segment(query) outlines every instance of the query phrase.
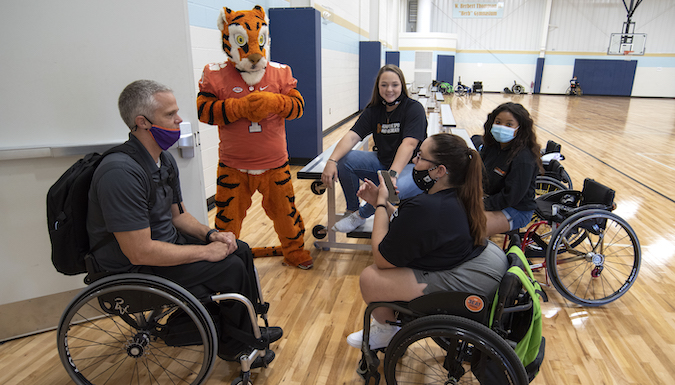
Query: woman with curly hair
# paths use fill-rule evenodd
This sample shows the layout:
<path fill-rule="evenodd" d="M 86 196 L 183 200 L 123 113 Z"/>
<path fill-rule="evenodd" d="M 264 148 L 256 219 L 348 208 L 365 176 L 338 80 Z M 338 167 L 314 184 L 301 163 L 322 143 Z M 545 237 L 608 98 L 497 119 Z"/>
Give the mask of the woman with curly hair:
<path fill-rule="evenodd" d="M 500 105 L 489 114 L 484 126 L 483 145 L 480 152 L 485 167 L 484 182 L 484 207 L 486 212 L 488 236 L 523 227 L 530 221 L 535 208 L 535 177 L 544 171 L 540 157 L 540 147 L 537 141 L 533 121 L 529 113 L 521 104 L 509 102 Z"/>

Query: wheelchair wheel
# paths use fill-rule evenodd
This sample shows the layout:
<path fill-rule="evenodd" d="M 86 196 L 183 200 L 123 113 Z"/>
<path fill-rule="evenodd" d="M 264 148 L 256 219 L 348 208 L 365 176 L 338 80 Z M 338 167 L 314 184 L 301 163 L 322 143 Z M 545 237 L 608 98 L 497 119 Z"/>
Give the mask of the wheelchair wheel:
<path fill-rule="evenodd" d="M 58 353 L 65 369 L 76 384 L 200 384 L 209 376 L 216 356 L 217 336 L 214 324 L 207 311 L 196 298 L 185 289 L 163 278 L 141 274 L 121 274 L 103 278 L 85 289 L 71 301 L 60 319 L 57 334 Z"/>
<path fill-rule="evenodd" d="M 554 287 L 567 300 L 586 306 L 600 306 L 611 302 L 619 298 L 630 288 L 637 278 L 641 262 L 641 251 L 638 239 L 632 228 L 620 217 L 608 211 L 588 209 L 575 214 L 568 218 L 556 229 L 546 254 L 547 271 Z"/>
<path fill-rule="evenodd" d="M 535 182 L 535 198 L 550 192 L 568 189 L 562 182 L 552 177 L 541 175 L 536 177 Z"/>
<path fill-rule="evenodd" d="M 512 88 L 512 92 L 515 94 L 523 94 L 525 91 L 524 87 L 522 85 L 518 84 L 514 84 L 514 85 Z"/>
<path fill-rule="evenodd" d="M 416 319 L 405 326 L 394 336 L 385 353 L 384 370 L 387 385 L 408 384 L 506 384 L 524 385 L 529 383 L 525 370 L 514 350 L 497 334 L 483 325 L 465 318 L 447 315 L 433 315 Z"/>
<path fill-rule="evenodd" d="M 457 96 L 461 96 L 465 94 L 466 94 L 467 90 L 463 85 L 457 85 L 454 89 L 455 94 L 459 95 Z"/>

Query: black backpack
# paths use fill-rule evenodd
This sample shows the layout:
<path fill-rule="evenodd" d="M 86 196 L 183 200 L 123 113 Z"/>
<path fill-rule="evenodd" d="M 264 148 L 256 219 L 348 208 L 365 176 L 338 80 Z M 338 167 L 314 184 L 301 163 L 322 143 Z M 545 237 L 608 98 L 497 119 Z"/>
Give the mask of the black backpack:
<path fill-rule="evenodd" d="M 89 153 L 70 167 L 50 188 L 47 195 L 47 217 L 49 234 L 52 247 L 52 263 L 58 271 L 66 275 L 75 275 L 87 272 L 84 256 L 97 250 L 114 239 L 113 233 L 109 234 L 90 249 L 88 233 L 86 227 L 88 204 L 88 193 L 94 172 L 104 157 L 111 153 L 124 152 L 145 168 L 151 186 L 149 208 L 154 205 L 156 197 L 156 186 L 151 177 L 152 171 L 141 161 L 140 154 L 130 143 L 125 143 L 110 149 L 102 154 L 96 153 Z M 176 175 L 170 162 L 171 167 L 170 174 L 170 183 L 175 192 Z"/>

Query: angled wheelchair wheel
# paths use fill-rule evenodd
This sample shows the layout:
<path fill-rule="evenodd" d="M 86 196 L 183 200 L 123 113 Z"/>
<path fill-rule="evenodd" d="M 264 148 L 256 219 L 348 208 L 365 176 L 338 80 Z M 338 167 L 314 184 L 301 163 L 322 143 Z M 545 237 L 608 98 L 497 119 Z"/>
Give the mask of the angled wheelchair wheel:
<path fill-rule="evenodd" d="M 634 231 L 622 218 L 608 211 L 588 209 L 577 213 L 568 218 L 558 227 L 553 235 L 546 254 L 547 271 L 554 287 L 567 300 L 586 306 L 600 306 L 611 302 L 622 296 L 633 284 L 637 278 L 641 262 L 641 251 L 638 239 Z"/>
<path fill-rule="evenodd" d="M 525 90 L 523 86 L 519 84 L 515 84 L 512 88 L 512 92 L 515 94 L 522 94 L 526 91 Z"/>
<path fill-rule="evenodd" d="M 57 333 L 58 352 L 65 369 L 76 384 L 201 384 L 210 374 L 216 356 L 217 336 L 214 324 L 207 311 L 196 298 L 185 289 L 163 278 L 141 274 L 120 274 L 101 279 L 85 289 L 73 299 L 64 312 L 60 320 Z"/>
<path fill-rule="evenodd" d="M 433 315 L 416 319 L 405 326 L 395 335 L 386 350 L 384 365 L 385 380 L 388 385 L 405 384 L 506 384 L 524 385 L 529 383 L 525 370 L 514 350 L 497 334 L 480 323 L 461 317 L 445 315 Z"/>
<path fill-rule="evenodd" d="M 562 182 L 552 177 L 548 176 L 540 175 L 535 178 L 535 198 L 545 194 L 555 191 L 563 190 L 568 189 Z"/>

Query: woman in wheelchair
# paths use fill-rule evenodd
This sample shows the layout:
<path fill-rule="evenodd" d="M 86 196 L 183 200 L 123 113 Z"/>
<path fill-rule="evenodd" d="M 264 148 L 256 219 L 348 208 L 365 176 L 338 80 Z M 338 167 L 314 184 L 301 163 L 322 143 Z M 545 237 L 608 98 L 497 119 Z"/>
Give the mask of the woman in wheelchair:
<path fill-rule="evenodd" d="M 422 295 L 440 291 L 466 291 L 493 297 L 508 265 L 505 255 L 499 247 L 486 240 L 486 222 L 482 199 L 482 162 L 477 152 L 468 148 L 464 140 L 457 136 L 443 133 L 431 136 L 424 141 L 414 159 L 413 180 L 425 193 L 403 200 L 397 210 L 387 200 L 389 192 L 381 179 L 378 187 L 368 179 L 359 190 L 358 196 L 376 207 L 372 235 L 373 264 L 365 269 L 360 276 L 362 297 L 366 303 L 385 301 L 409 301 Z M 386 323 L 397 319 L 392 308 L 379 307 L 372 312 L 374 320 L 370 330 L 370 346 L 373 350 L 386 347 L 399 328 Z M 348 336 L 347 341 L 352 347 L 361 348 L 363 334 L 362 330 Z"/>
<path fill-rule="evenodd" d="M 535 198 L 535 182 L 537 175 L 544 173 L 540 155 L 540 147 L 537 141 L 532 118 L 527 110 L 520 104 L 509 102 L 499 106 L 489 114 L 484 126 L 483 144 L 480 154 L 485 166 L 484 203 L 487 221 L 487 235 L 490 236 L 523 227 L 530 221 L 536 207 Z"/>

